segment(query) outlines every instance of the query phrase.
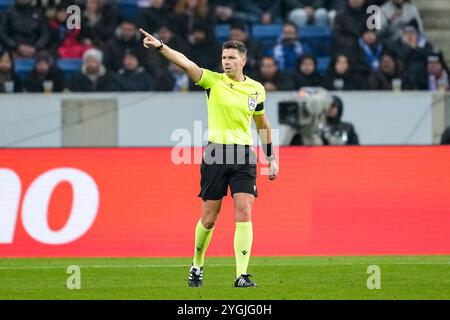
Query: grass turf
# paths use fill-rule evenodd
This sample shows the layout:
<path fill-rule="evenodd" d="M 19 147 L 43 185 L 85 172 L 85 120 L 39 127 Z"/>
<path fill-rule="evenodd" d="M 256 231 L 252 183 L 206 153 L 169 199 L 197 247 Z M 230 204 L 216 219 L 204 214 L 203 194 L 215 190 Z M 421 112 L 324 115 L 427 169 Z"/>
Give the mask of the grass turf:
<path fill-rule="evenodd" d="M 450 299 L 450 256 L 370 256 L 366 257 L 252 257 L 249 270 L 259 287 L 249 289 L 233 288 L 234 272 L 234 258 L 206 258 L 203 288 L 187 288 L 188 268 L 192 259 L 186 258 L 112 258 L 0 259 L 0 299 L 180 299 L 184 300 L 197 299 L 243 300 L 262 299 L 437 299 Z M 69 276 L 66 272 L 68 265 L 78 265 L 81 269 L 81 290 L 69 290 L 66 286 L 66 281 Z M 381 290 L 369 290 L 366 285 L 369 275 L 366 268 L 371 265 L 378 265 L 381 270 Z"/>

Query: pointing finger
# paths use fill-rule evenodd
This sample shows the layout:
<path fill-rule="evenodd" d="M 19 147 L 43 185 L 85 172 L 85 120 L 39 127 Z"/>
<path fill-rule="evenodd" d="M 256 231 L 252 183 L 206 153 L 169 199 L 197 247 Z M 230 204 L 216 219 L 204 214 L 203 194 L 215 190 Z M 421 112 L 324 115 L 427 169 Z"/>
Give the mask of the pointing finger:
<path fill-rule="evenodd" d="M 141 28 L 139 28 L 139 31 L 144 35 L 147 37 L 151 38 L 152 36 L 147 32 Z"/>

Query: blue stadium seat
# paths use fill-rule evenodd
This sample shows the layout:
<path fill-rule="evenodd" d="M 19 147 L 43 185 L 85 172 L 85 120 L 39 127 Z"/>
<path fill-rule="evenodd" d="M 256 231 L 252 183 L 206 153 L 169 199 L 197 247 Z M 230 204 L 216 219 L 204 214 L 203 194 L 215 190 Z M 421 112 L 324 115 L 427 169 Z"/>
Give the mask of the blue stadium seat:
<path fill-rule="evenodd" d="M 118 0 L 117 3 L 119 10 L 120 14 L 125 18 L 131 19 L 136 17 L 138 13 L 139 9 L 137 5 L 137 1 L 135 0 Z"/>
<path fill-rule="evenodd" d="M 228 40 L 229 39 L 230 31 L 230 25 L 228 24 L 219 24 L 215 26 L 215 35 L 218 42 L 223 42 Z"/>
<path fill-rule="evenodd" d="M 319 57 L 317 60 L 317 69 L 320 74 L 325 74 L 327 70 L 330 63 L 330 57 Z"/>
<path fill-rule="evenodd" d="M 81 69 L 82 61 L 82 59 L 58 59 L 57 62 L 57 66 L 63 71 L 66 76 L 71 76 L 75 73 Z"/>
<path fill-rule="evenodd" d="M 322 38 L 329 39 L 331 36 L 331 29 L 328 27 L 307 26 L 306 26 L 304 26 L 300 28 L 300 37 L 303 38 Z"/>
<path fill-rule="evenodd" d="M 305 26 L 300 29 L 300 37 L 301 41 L 309 45 L 311 49 L 313 54 L 319 57 L 325 57 L 331 55 L 331 29 L 328 27 Z"/>
<path fill-rule="evenodd" d="M 274 45 L 280 36 L 282 32 L 282 25 L 280 24 L 262 25 L 264 24 L 254 24 L 251 29 L 251 36 L 261 42 L 265 49 L 268 49 Z"/>
<path fill-rule="evenodd" d="M 35 59 L 15 59 L 15 70 L 18 75 L 22 77 L 26 76 L 33 68 L 35 63 Z"/>
<path fill-rule="evenodd" d="M 0 15 L 4 11 L 10 6 L 13 4 L 14 4 L 14 0 L 0 0 Z"/>

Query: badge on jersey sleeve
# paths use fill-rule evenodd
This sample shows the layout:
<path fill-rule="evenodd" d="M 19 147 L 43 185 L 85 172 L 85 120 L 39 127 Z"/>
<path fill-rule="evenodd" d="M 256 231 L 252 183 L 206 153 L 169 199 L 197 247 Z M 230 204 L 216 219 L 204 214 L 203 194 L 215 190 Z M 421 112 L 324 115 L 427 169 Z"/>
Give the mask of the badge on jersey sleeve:
<path fill-rule="evenodd" d="M 248 99 L 248 108 L 251 110 L 249 111 L 254 111 L 256 109 L 258 102 L 258 92 L 253 93 L 255 94 L 250 94 L 250 95 Z"/>
<path fill-rule="evenodd" d="M 254 111 L 256 109 L 257 105 L 257 99 L 252 97 L 249 97 L 248 100 L 248 108 L 252 111 Z"/>

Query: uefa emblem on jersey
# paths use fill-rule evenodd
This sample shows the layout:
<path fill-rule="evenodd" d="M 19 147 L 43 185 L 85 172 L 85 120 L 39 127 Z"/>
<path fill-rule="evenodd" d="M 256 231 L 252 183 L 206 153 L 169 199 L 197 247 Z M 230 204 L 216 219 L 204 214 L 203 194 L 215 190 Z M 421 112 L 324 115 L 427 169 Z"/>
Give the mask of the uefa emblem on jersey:
<path fill-rule="evenodd" d="M 248 109 L 249 107 L 250 111 L 254 111 L 256 109 L 257 105 L 257 99 L 252 97 L 249 97 L 248 100 Z"/>

